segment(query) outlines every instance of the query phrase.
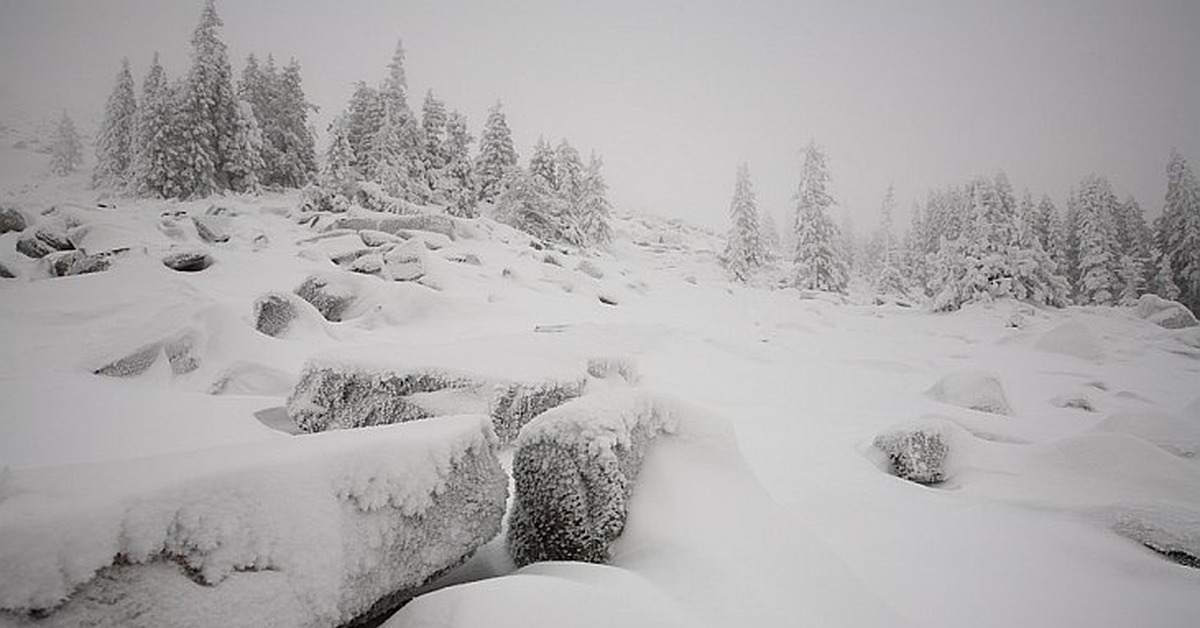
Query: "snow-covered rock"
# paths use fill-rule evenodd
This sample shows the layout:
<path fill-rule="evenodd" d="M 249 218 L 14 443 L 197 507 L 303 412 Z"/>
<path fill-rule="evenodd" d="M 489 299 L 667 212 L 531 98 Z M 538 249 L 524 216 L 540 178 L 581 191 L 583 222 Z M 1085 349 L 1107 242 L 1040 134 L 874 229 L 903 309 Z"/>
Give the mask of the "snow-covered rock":
<path fill-rule="evenodd" d="M 355 286 L 347 277 L 333 273 L 320 273 L 309 276 L 297 289 L 294 293 L 314 306 L 327 321 L 338 322 L 342 320 L 342 316 L 356 298 Z"/>
<path fill-rule="evenodd" d="M 928 485 L 941 483 L 948 478 L 947 461 L 949 456 L 952 437 L 952 431 L 947 423 L 925 421 L 917 424 L 895 428 L 879 435 L 873 440 L 873 446 L 888 457 L 888 471 L 893 475 L 916 483 Z"/>
<path fill-rule="evenodd" d="M 442 234 L 452 239 L 455 237 L 455 220 L 447 215 L 427 214 L 401 215 L 374 212 L 363 212 L 359 215 L 338 217 L 328 228 L 333 229 L 371 230 L 397 235 L 407 231 L 427 231 Z"/>
<path fill-rule="evenodd" d="M 501 441 L 507 443 L 516 439 L 522 427 L 541 414 L 583 394 L 586 382 L 582 379 L 569 381 L 548 380 L 530 383 L 515 382 L 496 385 L 494 395 L 489 406 L 497 434 Z"/>
<path fill-rule="evenodd" d="M 521 430 L 513 463 L 515 491 L 509 522 L 507 543 L 510 554 L 519 567 L 533 562 L 568 560 L 603 563 L 608 560 L 612 543 L 621 535 L 628 513 L 628 504 L 649 443 L 660 434 L 677 430 L 677 419 L 667 407 L 643 392 L 616 389 L 579 398 L 539 415 Z"/>
<path fill-rule="evenodd" d="M 999 379 L 993 375 L 981 372 L 960 372 L 947 375 L 938 381 L 927 393 L 935 400 L 964 408 L 1002 415 L 1012 414 L 1010 407 Z"/>
<path fill-rule="evenodd" d="M 1111 508 L 1106 515 L 1114 532 L 1141 544 L 1169 560 L 1194 569 L 1200 569 L 1200 510 L 1155 504 Z"/>
<path fill-rule="evenodd" d="M 38 226 L 32 233 L 23 233 L 16 242 L 16 251 L 28 257 L 36 259 L 41 258 L 55 251 L 68 251 L 74 248 L 67 237 L 65 231 L 54 228 L 48 225 Z"/>
<path fill-rule="evenodd" d="M 200 215 L 191 217 L 193 223 L 200 238 L 206 242 L 213 243 L 221 243 L 229 241 L 232 217 L 225 215 Z"/>
<path fill-rule="evenodd" d="M 1138 300 L 1134 310 L 1137 316 L 1167 329 L 1177 329 L 1196 326 L 1200 325 L 1195 315 L 1182 304 L 1174 301 L 1168 300 L 1153 294 L 1144 294 Z"/>
<path fill-rule="evenodd" d="M 206 252 L 201 250 L 184 250 L 171 253 L 167 255 L 162 259 L 162 263 L 173 270 L 181 272 L 196 272 L 204 270 L 213 264 L 213 257 Z"/>
<path fill-rule="evenodd" d="M 23 214 L 15 208 L 9 207 L 0 207 L 0 235 L 10 232 L 18 232 L 23 231 L 27 226 L 27 222 Z"/>
<path fill-rule="evenodd" d="M 147 344 L 93 371 L 95 374 L 113 377 L 131 377 L 141 375 L 150 369 L 165 354 L 171 374 L 178 376 L 192 372 L 199 367 L 199 358 L 195 353 L 198 342 L 195 332 L 183 332 L 168 338 Z"/>
<path fill-rule="evenodd" d="M 431 578 L 460 563 L 499 531 L 507 494 L 507 479 L 495 455 L 496 441 L 486 416 L 460 416 L 371 430 L 323 434 L 154 458 L 13 472 L 8 476 L 0 515 L 0 624 L 38 626 L 217 627 L 246 626 L 332 627 L 384 618 Z"/>
<path fill-rule="evenodd" d="M 48 274 L 54 277 L 63 277 L 87 274 L 108 270 L 111 265 L 111 256 L 107 254 L 87 254 L 80 250 L 69 250 L 52 252 L 42 258 L 41 263 Z"/>
<path fill-rule="evenodd" d="M 16 274 L 11 270 L 0 260 L 0 278 L 12 279 L 16 277 Z"/>
<path fill-rule="evenodd" d="M 1036 348 L 1042 351 L 1076 357 L 1085 360 L 1099 360 L 1104 358 L 1105 351 L 1100 341 L 1088 326 L 1079 321 L 1071 321 L 1062 324 L 1044 333 L 1035 344 Z"/>
<path fill-rule="evenodd" d="M 382 262 L 387 274 L 395 281 L 415 281 L 424 277 L 427 271 L 426 256 L 426 249 L 420 240 L 414 239 L 397 246 L 383 255 Z"/>
<path fill-rule="evenodd" d="M 257 299 L 254 304 L 254 318 L 256 330 L 269 336 L 278 337 L 286 331 L 291 323 L 297 316 L 298 307 L 295 302 L 296 297 L 290 294 L 282 293 L 269 293 Z"/>
<path fill-rule="evenodd" d="M 618 357 L 595 357 L 587 359 L 587 375 L 600 379 L 612 379 L 616 377 L 631 385 L 637 385 L 640 381 L 640 374 L 636 363 L 632 358 Z"/>
<path fill-rule="evenodd" d="M 391 370 L 360 368 L 337 363 L 315 360 L 308 363 L 287 402 L 288 414 L 298 427 L 308 432 L 317 432 L 405 422 L 431 417 L 433 413 L 408 397 L 414 394 L 480 386 L 478 381 L 464 374 L 438 369 Z"/>

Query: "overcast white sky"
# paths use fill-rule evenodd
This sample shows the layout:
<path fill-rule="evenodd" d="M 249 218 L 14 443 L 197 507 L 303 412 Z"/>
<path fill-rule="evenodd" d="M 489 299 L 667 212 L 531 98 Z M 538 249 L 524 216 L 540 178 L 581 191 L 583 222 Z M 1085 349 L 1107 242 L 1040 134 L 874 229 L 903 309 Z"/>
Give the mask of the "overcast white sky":
<path fill-rule="evenodd" d="M 299 58 L 309 98 L 321 107 L 321 125 L 344 107 L 354 80 L 379 81 L 397 38 L 404 38 L 413 107 L 428 87 L 466 115 L 476 136 L 490 104 L 502 98 L 523 160 L 539 134 L 602 154 L 615 203 L 723 228 L 738 162 L 748 161 L 761 207 L 782 217 L 796 185 L 800 147 L 813 137 L 830 155 L 835 194 L 863 231 L 873 222 L 886 186 L 894 181 L 902 211 L 930 188 L 1005 169 L 1015 186 L 1052 194 L 1060 209 L 1069 186 L 1091 171 L 1108 174 L 1119 193 L 1133 193 L 1151 216 L 1161 211 L 1167 154 L 1175 146 L 1200 166 L 1200 1 L 924 1 L 739 2 L 614 0 L 603 2 L 398 0 L 217 0 L 236 73 L 249 52 Z M 130 57 L 139 86 L 153 50 L 159 51 L 170 75 L 186 69 L 189 37 L 200 11 L 200 0 L 0 0 L 0 111 L 55 112 L 64 106 L 85 126 L 98 119 L 122 56 Z"/>

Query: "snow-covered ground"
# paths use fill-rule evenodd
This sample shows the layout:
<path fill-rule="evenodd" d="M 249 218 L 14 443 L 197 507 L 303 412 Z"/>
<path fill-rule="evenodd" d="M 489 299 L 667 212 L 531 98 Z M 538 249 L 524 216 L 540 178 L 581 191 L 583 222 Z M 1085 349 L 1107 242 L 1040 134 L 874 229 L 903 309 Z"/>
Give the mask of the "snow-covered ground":
<path fill-rule="evenodd" d="M 57 224 L 96 252 L 123 248 L 104 272 L 59 278 L 14 250 L 20 233 L 0 234 L 0 262 L 19 277 L 0 281 L 0 601 L 12 609 L 62 596 L 118 553 L 120 509 L 177 485 L 235 491 L 226 475 L 253 463 L 256 450 L 269 460 L 302 456 L 289 427 L 284 405 L 308 361 L 338 361 L 387 369 L 439 368 L 488 380 L 585 377 L 588 358 L 618 357 L 637 365 L 641 389 L 678 407 L 680 427 L 651 444 L 610 566 L 542 562 L 514 572 L 499 536 L 442 583 L 462 583 L 421 596 L 394 616 L 389 626 L 507 625 L 1194 626 L 1200 614 L 1200 572 L 1153 551 L 1200 556 L 1200 328 L 1166 330 L 1123 308 L 1045 310 L 1004 302 L 941 315 L 859 299 L 730 285 L 714 259 L 720 241 L 710 233 L 646 216 L 620 217 L 612 250 L 602 254 L 535 250 L 525 235 L 486 219 L 463 222 L 451 238 L 413 231 L 426 272 L 417 282 L 395 282 L 341 270 L 329 260 L 356 246 L 354 238 L 312 240 L 320 232 L 299 223 L 295 195 L 217 198 L 193 203 L 97 198 L 81 178 L 62 181 L 37 175 L 42 154 L 0 150 L 6 165 L 0 203 L 18 207 L 35 226 Z M 306 310 L 277 339 L 256 331 L 254 303 L 269 292 L 290 293 L 313 273 L 332 274 L 354 298 L 336 324 Z M 916 426 L 938 434 L 948 447 L 942 483 L 927 487 L 892 476 L 886 456 L 871 445 L 879 434 Z M 152 365 L 132 378 L 93 374 L 148 346 Z M 179 251 L 206 251 L 214 263 L 200 272 L 174 272 L 160 260 Z M 191 216 L 201 217 L 217 206 L 228 242 L 202 242 Z M 386 430 L 339 433 L 341 451 L 372 451 L 372 434 L 402 434 Z M 296 481 L 358 477 L 318 466 Z M 302 510 L 310 493 L 294 487 L 286 507 Z M 105 547 L 59 544 L 66 532 Z M 294 549 L 280 544 L 271 559 L 285 565 Z M 459 432 L 458 452 L 484 436 Z M 175 346 L 186 346 L 187 368 L 170 358 Z M 72 474 L 89 476 L 85 486 L 65 485 Z M 442 399 L 452 410 L 478 401 Z M 76 513 L 110 513 L 92 522 Z M 0 625 L 25 622 L 0 614 Z M 334 459 L 336 450 L 308 445 Z"/>

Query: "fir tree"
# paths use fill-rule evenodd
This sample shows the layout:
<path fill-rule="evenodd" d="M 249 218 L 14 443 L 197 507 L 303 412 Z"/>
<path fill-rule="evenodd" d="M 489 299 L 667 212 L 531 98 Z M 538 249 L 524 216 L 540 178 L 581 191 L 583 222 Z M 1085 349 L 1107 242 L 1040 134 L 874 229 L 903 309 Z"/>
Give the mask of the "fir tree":
<path fill-rule="evenodd" d="M 184 166 L 190 171 L 184 176 L 180 196 L 191 197 L 206 196 L 229 186 L 230 158 L 234 150 L 237 121 L 237 107 L 232 80 L 232 72 L 227 56 L 226 46 L 218 36 L 218 30 L 222 23 L 216 12 L 214 0 L 206 0 L 199 23 L 192 36 L 192 64 L 180 96 L 178 125 L 183 142 L 181 154 Z"/>
<path fill-rule="evenodd" d="M 74 123 L 64 110 L 57 125 L 51 148 L 51 157 L 50 168 L 53 173 L 59 176 L 65 176 L 76 171 L 83 164 L 82 145 Z"/>
<path fill-rule="evenodd" d="M 497 197 L 495 215 L 498 220 L 545 241 L 578 243 L 584 240 L 574 220 L 569 217 L 568 209 L 543 180 L 520 168 L 512 168 L 500 188 L 504 191 Z"/>
<path fill-rule="evenodd" d="M 826 189 L 829 178 L 826 155 L 812 141 L 805 150 L 805 160 L 796 197 L 796 221 L 794 227 L 796 243 L 793 259 L 796 269 L 795 282 L 798 287 L 844 293 L 847 283 L 847 272 L 846 265 L 838 246 L 838 230 L 826 212 L 834 202 Z"/>
<path fill-rule="evenodd" d="M 776 220 L 772 212 L 768 211 L 761 212 L 761 229 L 764 246 L 768 261 L 775 259 L 781 253 L 782 247 L 781 237 Z"/>
<path fill-rule="evenodd" d="M 428 90 L 422 108 L 421 124 L 423 139 L 422 159 L 428 187 L 431 191 L 431 201 L 440 204 L 447 204 L 448 200 L 442 192 L 443 170 L 447 167 L 448 159 L 446 152 L 447 115 L 444 102 L 434 97 L 432 90 Z"/>
<path fill-rule="evenodd" d="M 612 233 L 610 224 L 611 214 L 611 207 L 607 198 L 607 185 L 602 174 L 602 160 L 593 152 L 590 156 L 588 164 L 584 170 L 581 180 L 579 196 L 576 210 L 580 227 L 586 244 L 604 246 L 612 241 Z"/>
<path fill-rule="evenodd" d="M 163 197 L 175 196 L 176 192 L 172 187 L 172 171 L 176 164 L 173 154 L 176 129 L 173 124 L 174 106 L 169 84 L 156 52 L 151 66 L 143 82 L 141 106 L 137 123 L 136 154 L 133 168 L 135 192 L 140 195 Z"/>
<path fill-rule="evenodd" d="M 226 168 L 230 190 L 238 192 L 257 192 L 260 187 L 260 174 L 264 168 L 264 162 L 262 158 L 263 142 L 262 134 L 250 103 L 243 101 L 238 105 L 234 139 L 228 158 Z"/>
<path fill-rule="evenodd" d="M 766 263 L 766 254 L 760 228 L 758 212 L 747 163 L 739 166 L 734 193 L 730 207 L 731 225 L 722 257 L 727 270 L 735 281 L 746 283 Z"/>
<path fill-rule="evenodd" d="M 383 125 L 385 114 L 384 102 L 379 91 L 359 81 L 348 105 L 345 123 L 346 135 L 354 156 L 353 165 L 358 172 L 366 174 L 374 170 L 371 158 L 372 141 Z"/>
<path fill-rule="evenodd" d="M 297 60 L 292 59 L 277 76 L 273 70 L 268 73 L 271 101 L 275 106 L 266 108 L 267 118 L 260 118 L 263 127 L 264 149 L 269 158 L 264 160 L 264 184 L 294 188 L 301 187 L 309 182 L 317 171 L 315 137 L 308 121 L 309 112 L 316 111 L 316 107 L 308 102 L 301 83 L 301 69 Z"/>
<path fill-rule="evenodd" d="M 468 131 L 465 117 L 455 110 L 449 115 L 446 125 L 446 135 L 443 150 L 447 162 L 439 179 L 438 190 L 447 203 L 449 211 L 452 215 L 469 218 L 476 216 L 476 201 L 474 169 L 469 153 L 469 148 L 473 140 Z"/>
<path fill-rule="evenodd" d="M 579 194 L 584 168 L 579 153 L 566 139 L 562 139 L 555 150 L 554 159 L 554 180 L 552 186 L 568 203 L 573 205 Z"/>
<path fill-rule="evenodd" d="M 1179 297 L 1180 291 L 1179 287 L 1175 284 L 1169 258 L 1166 254 L 1159 254 L 1158 258 L 1157 271 L 1154 278 L 1154 293 L 1161 297 L 1170 300 L 1175 300 Z"/>
<path fill-rule="evenodd" d="M 549 189 L 555 190 L 559 188 L 556 165 L 556 153 L 549 143 L 539 136 L 529 160 L 528 170 L 531 176 L 539 177 Z"/>
<path fill-rule="evenodd" d="M 1179 152 L 1173 152 L 1167 166 L 1167 189 L 1165 207 L 1159 224 L 1158 245 L 1163 254 L 1168 258 L 1173 281 L 1179 290 L 1179 300 L 1194 312 L 1200 312 L 1200 184 L 1184 158 Z"/>
<path fill-rule="evenodd" d="M 880 264 L 878 273 L 875 280 L 875 288 L 877 293 L 885 295 L 904 295 L 908 292 L 898 266 L 900 262 L 894 235 L 893 216 L 895 207 L 894 190 L 893 186 L 889 184 L 881 206 L 879 235 L 880 247 Z"/>
<path fill-rule="evenodd" d="M 502 104 L 498 102 L 490 109 L 480 141 L 480 151 L 475 164 L 476 181 L 478 186 L 477 198 L 483 202 L 494 202 L 503 190 L 505 177 L 517 165 L 517 155 L 513 145 L 512 137 L 502 110 Z"/>
<path fill-rule="evenodd" d="M 113 90 L 107 101 L 104 118 L 96 143 L 96 165 L 93 175 L 93 186 L 111 188 L 126 188 L 130 185 L 136 153 L 137 105 L 133 80 L 128 59 L 122 59 L 122 66 Z"/>
<path fill-rule="evenodd" d="M 1077 199 L 1077 228 L 1079 243 L 1079 278 L 1076 288 L 1077 299 L 1081 304 L 1112 305 L 1119 295 L 1118 274 L 1120 270 L 1120 263 L 1114 215 L 1117 201 L 1109 183 L 1102 177 L 1091 175 L 1082 180 Z"/>
<path fill-rule="evenodd" d="M 372 140 L 372 148 L 370 160 L 372 166 L 371 179 L 379 183 L 388 195 L 413 203 L 424 203 L 430 195 L 425 178 L 418 148 L 415 119 L 392 107 L 387 107 L 383 125 Z"/>

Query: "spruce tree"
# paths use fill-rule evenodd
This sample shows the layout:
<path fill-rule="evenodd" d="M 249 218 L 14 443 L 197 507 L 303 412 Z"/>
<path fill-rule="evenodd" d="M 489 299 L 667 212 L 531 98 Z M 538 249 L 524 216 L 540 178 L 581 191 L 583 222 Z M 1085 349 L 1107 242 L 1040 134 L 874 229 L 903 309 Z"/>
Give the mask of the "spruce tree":
<path fill-rule="evenodd" d="M 738 169 L 734 193 L 730 207 L 730 215 L 731 225 L 722 257 L 727 270 L 735 282 L 748 282 L 766 262 L 766 254 L 761 231 L 758 211 L 747 164 L 743 163 Z"/>
<path fill-rule="evenodd" d="M 554 180 L 552 186 L 564 200 L 573 205 L 578 197 L 582 180 L 584 167 L 578 152 L 566 139 L 562 139 L 554 151 Z"/>
<path fill-rule="evenodd" d="M 1164 210 L 1159 224 L 1158 245 L 1163 254 L 1168 258 L 1173 281 L 1179 290 L 1179 300 L 1194 312 L 1200 312 L 1200 185 L 1184 157 L 1174 150 L 1167 165 L 1167 189 Z"/>
<path fill-rule="evenodd" d="M 229 189 L 238 192 L 258 192 L 260 188 L 260 175 L 264 169 L 264 162 L 262 157 L 263 145 L 263 136 L 250 103 L 243 101 L 238 104 L 234 138 L 228 158 L 226 167 Z"/>
<path fill-rule="evenodd" d="M 216 12 L 214 0 L 206 0 L 199 23 L 192 36 L 192 63 L 180 96 L 177 124 L 183 141 L 181 154 L 184 167 L 189 171 L 181 179 L 180 197 L 202 197 L 229 187 L 230 158 L 234 150 L 237 121 L 237 106 L 232 80 L 232 72 L 227 56 L 226 46 L 218 36 L 218 30 L 222 23 Z"/>
<path fill-rule="evenodd" d="M 447 204 L 449 213 L 456 216 L 470 218 L 475 216 L 475 184 L 474 169 L 469 153 L 469 148 L 473 140 L 468 131 L 465 117 L 455 110 L 447 117 L 445 138 L 442 151 L 446 159 L 446 164 L 440 175 L 437 188 Z"/>
<path fill-rule="evenodd" d="M 53 173 L 59 176 L 65 176 L 74 172 L 81 166 L 83 161 L 82 146 L 76 127 L 70 118 L 64 110 L 56 127 L 54 138 L 51 145 L 51 157 L 50 168 Z"/>
<path fill-rule="evenodd" d="M 385 115 L 383 99 L 379 91 L 360 81 L 357 84 L 348 106 L 345 123 L 346 135 L 354 156 L 353 165 L 357 171 L 366 175 L 374 170 L 371 154 L 372 150 L 372 141 L 383 125 Z"/>
<path fill-rule="evenodd" d="M 478 186 L 477 197 L 480 202 L 494 202 L 503 190 L 505 177 L 517 165 L 517 155 L 513 145 L 512 136 L 503 113 L 501 103 L 497 102 L 490 110 L 480 141 L 480 151 L 475 164 L 476 181 Z"/>
<path fill-rule="evenodd" d="M 885 295 L 906 295 L 907 291 L 903 277 L 899 269 L 900 262 L 898 249 L 894 233 L 893 216 L 895 208 L 894 188 L 890 183 L 881 206 L 879 236 L 880 246 L 880 261 L 879 271 L 874 282 L 876 292 Z"/>
<path fill-rule="evenodd" d="M 798 287 L 844 293 L 848 282 L 846 263 L 838 246 L 838 229 L 827 214 L 827 209 L 835 202 L 826 189 L 829 178 L 826 154 L 811 141 L 805 150 L 805 159 L 798 190 L 795 196 L 796 206 L 794 231 L 797 237 L 793 259 L 795 265 L 795 283 Z"/>
<path fill-rule="evenodd" d="M 317 172 L 315 137 L 308 120 L 309 112 L 316 111 L 316 107 L 308 102 L 301 83 L 301 69 L 297 60 L 291 59 L 280 74 L 276 75 L 272 67 L 267 75 L 269 92 L 273 106 L 265 108 L 267 118 L 258 117 L 263 128 L 265 155 L 269 157 L 264 164 L 264 183 L 268 185 L 296 188 L 301 187 L 308 183 Z M 254 114 L 259 115 L 257 107 Z"/>
<path fill-rule="evenodd" d="M 177 192 L 171 187 L 176 159 L 173 155 L 176 129 L 173 123 L 174 104 L 166 75 L 155 52 L 149 71 L 143 82 L 141 103 L 136 130 L 136 152 L 134 164 L 134 190 L 138 195 L 162 197 L 175 196 Z"/>
<path fill-rule="evenodd" d="M 529 160 L 528 170 L 531 176 L 539 177 L 550 190 L 558 190 L 559 186 L 556 165 L 556 153 L 549 143 L 544 138 L 539 136 Z"/>
<path fill-rule="evenodd" d="M 93 186 L 117 189 L 126 189 L 131 181 L 136 152 L 137 105 L 133 80 L 128 59 L 123 59 L 114 88 L 107 101 L 104 119 L 96 140 L 96 166 L 93 172 Z"/>
<path fill-rule="evenodd" d="M 1079 279 L 1075 288 L 1078 302 L 1082 304 L 1109 305 L 1115 303 L 1119 295 L 1119 284 L 1120 260 L 1114 216 L 1117 200 L 1106 178 L 1090 175 L 1081 182 L 1077 199 L 1077 218 Z"/>
<path fill-rule="evenodd" d="M 764 247 L 768 261 L 775 259 L 781 252 L 782 248 L 781 237 L 776 220 L 772 212 L 764 210 L 761 214 L 761 229 Z"/>

